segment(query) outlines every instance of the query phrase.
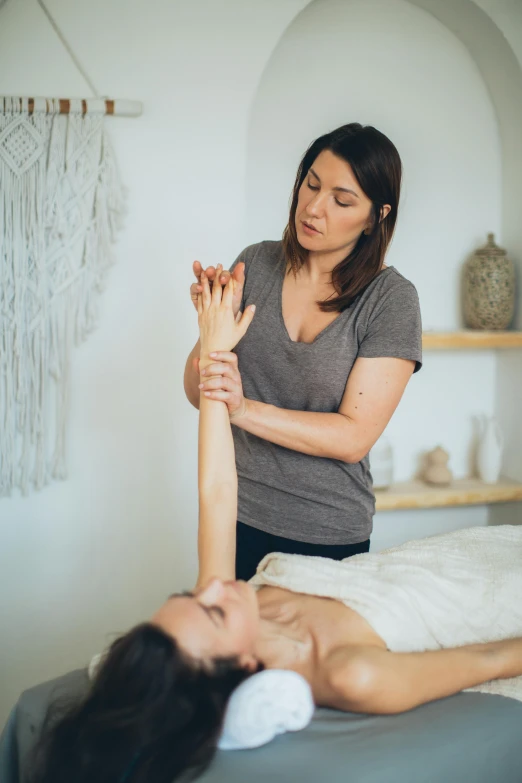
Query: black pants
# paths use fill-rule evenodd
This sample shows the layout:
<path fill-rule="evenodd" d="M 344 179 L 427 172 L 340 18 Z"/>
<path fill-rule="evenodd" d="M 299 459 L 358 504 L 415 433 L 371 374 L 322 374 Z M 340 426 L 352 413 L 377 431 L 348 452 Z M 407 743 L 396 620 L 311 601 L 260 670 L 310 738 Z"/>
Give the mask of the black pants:
<path fill-rule="evenodd" d="M 258 564 L 267 553 L 278 552 L 325 557 L 338 560 L 361 553 L 368 552 L 370 548 L 370 539 L 355 544 L 339 545 L 322 545 L 297 541 L 264 532 L 238 521 L 236 537 L 236 579 L 247 580 L 254 576 Z"/>

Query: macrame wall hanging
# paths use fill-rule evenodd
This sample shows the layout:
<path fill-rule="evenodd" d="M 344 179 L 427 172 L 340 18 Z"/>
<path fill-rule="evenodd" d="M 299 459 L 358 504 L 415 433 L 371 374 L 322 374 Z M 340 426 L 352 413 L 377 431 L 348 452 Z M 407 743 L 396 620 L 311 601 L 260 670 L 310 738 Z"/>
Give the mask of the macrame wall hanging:
<path fill-rule="evenodd" d="M 0 97 L 0 496 L 9 494 L 17 487 L 26 495 L 31 488 L 40 489 L 51 480 L 66 478 L 66 437 L 69 406 L 71 352 L 74 345 L 82 342 L 97 323 L 99 300 L 107 270 L 113 261 L 111 245 L 123 213 L 124 194 L 103 120 L 107 114 L 140 115 L 141 103 L 97 98 L 84 100 Z M 41 0 L 37 0 L 93 92 L 97 94 Z"/>

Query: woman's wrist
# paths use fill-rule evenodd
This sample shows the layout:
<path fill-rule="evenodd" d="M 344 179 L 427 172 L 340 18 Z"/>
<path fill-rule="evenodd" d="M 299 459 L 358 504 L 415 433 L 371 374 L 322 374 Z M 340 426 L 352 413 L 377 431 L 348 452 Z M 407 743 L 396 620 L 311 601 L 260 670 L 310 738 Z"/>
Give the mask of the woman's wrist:
<path fill-rule="evenodd" d="M 243 396 L 241 407 L 232 414 L 229 415 L 229 418 L 232 423 L 237 424 L 241 421 L 241 422 L 245 421 L 248 414 L 249 406 L 249 400 Z"/>
<path fill-rule="evenodd" d="M 200 352 L 199 363 L 199 368 L 200 374 L 203 369 L 205 369 L 210 365 L 216 361 L 210 357 L 210 353 L 215 351 L 212 349 L 207 350 L 202 348 Z"/>

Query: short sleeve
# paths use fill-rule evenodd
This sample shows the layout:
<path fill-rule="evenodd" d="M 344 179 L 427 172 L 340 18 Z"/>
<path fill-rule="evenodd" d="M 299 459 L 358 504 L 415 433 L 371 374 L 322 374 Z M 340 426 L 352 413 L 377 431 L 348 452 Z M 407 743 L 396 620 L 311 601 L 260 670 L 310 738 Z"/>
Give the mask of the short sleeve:
<path fill-rule="evenodd" d="M 420 306 L 417 292 L 413 284 L 404 278 L 400 278 L 398 282 L 383 293 L 379 299 L 368 320 L 367 328 L 358 350 L 358 357 L 371 358 L 392 357 L 406 359 L 415 361 L 415 373 L 422 367 L 422 330 Z"/>

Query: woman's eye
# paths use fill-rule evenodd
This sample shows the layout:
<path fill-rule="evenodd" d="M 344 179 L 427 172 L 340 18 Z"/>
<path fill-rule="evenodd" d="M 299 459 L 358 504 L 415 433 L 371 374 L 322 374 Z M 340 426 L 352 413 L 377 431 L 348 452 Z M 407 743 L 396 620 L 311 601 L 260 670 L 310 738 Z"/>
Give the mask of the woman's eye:
<path fill-rule="evenodd" d="M 313 186 L 309 183 L 307 183 L 308 188 L 312 190 L 317 190 L 320 189 L 316 186 Z"/>
<path fill-rule="evenodd" d="M 344 207 L 349 207 L 352 205 L 350 204 L 345 204 L 341 202 L 339 202 L 336 198 L 335 200 L 336 202 L 339 206 Z"/>

